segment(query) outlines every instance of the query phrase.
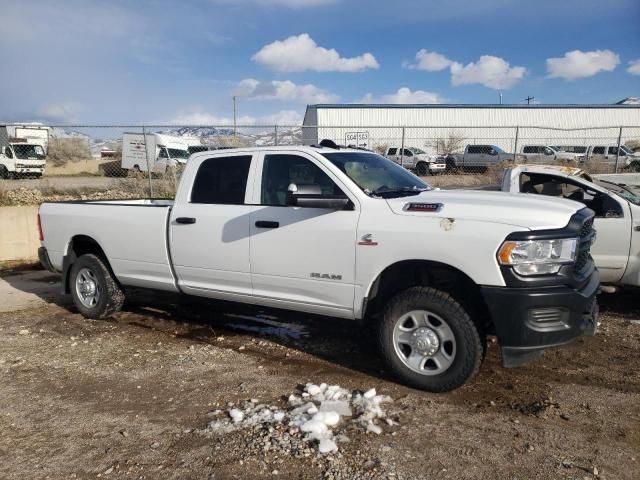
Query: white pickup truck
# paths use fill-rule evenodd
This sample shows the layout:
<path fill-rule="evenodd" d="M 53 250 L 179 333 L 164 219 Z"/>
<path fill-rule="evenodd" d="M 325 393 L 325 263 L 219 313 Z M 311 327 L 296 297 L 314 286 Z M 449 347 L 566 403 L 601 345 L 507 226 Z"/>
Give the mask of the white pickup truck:
<path fill-rule="evenodd" d="M 553 163 L 558 164 L 567 163 L 575 165 L 580 161 L 581 155 L 574 153 L 562 151 L 553 146 L 543 145 L 523 145 L 521 149 L 521 153 L 516 160 L 522 160 L 526 162 L 541 163 Z"/>
<path fill-rule="evenodd" d="M 602 283 L 617 285 L 640 286 L 640 173 L 590 175 L 579 168 L 555 167 L 544 165 L 519 165 L 505 169 L 502 184 L 502 191 L 534 194 L 574 200 L 583 204 L 595 212 L 594 226 L 597 232 L 597 239 L 592 248 L 592 254 L 600 274 Z"/>
<path fill-rule="evenodd" d="M 419 148 L 415 147 L 388 147 L 384 156 L 407 169 L 415 171 L 417 175 L 422 176 L 444 172 L 446 168 L 446 164 L 443 157 L 431 156 Z"/>
<path fill-rule="evenodd" d="M 192 155 L 184 171 L 175 200 L 81 201 L 42 204 L 39 211 L 42 245 L 38 254 L 45 268 L 61 273 L 65 290 L 72 295 L 76 308 L 87 318 L 106 318 L 121 309 L 127 287 L 141 287 L 313 313 L 360 321 L 363 327 L 375 327 L 385 362 L 394 375 L 411 386 L 432 391 L 447 391 L 460 386 L 476 373 L 485 355 L 487 335 L 497 335 L 505 367 L 529 362 L 544 350 L 596 331 L 598 276 L 589 252 L 594 235 L 591 211 L 578 202 L 495 192 L 437 191 L 405 169 L 372 152 L 338 147 L 330 141 L 323 146 L 250 148 L 203 152 Z"/>

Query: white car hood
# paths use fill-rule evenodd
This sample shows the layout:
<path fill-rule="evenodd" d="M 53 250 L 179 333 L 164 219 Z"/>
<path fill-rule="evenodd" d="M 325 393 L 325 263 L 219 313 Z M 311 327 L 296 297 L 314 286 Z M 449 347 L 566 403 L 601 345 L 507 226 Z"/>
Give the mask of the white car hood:
<path fill-rule="evenodd" d="M 513 225 L 527 229 L 550 229 L 566 227 L 572 214 L 586 207 L 582 204 L 574 201 L 532 194 L 476 191 L 472 190 L 430 190 L 417 195 L 397 198 L 385 199 L 393 212 L 400 215 L 419 216 L 432 216 L 457 219 L 466 219 Z M 404 209 L 406 204 L 415 202 L 442 204 L 442 207 L 436 212 L 411 212 Z"/>

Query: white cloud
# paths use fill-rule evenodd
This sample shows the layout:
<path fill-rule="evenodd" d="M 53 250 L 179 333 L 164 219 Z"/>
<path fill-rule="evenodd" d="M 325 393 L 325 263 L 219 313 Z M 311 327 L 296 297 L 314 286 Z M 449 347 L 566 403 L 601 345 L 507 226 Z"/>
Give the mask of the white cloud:
<path fill-rule="evenodd" d="M 166 123 L 171 125 L 192 126 L 228 126 L 233 125 L 233 118 L 229 117 L 214 115 L 204 111 L 201 107 L 197 107 L 190 110 L 179 113 Z M 263 125 L 298 125 L 302 123 L 302 117 L 299 112 L 292 110 L 283 110 L 269 114 L 260 116 L 244 115 L 237 118 L 237 124 L 242 126 Z"/>
<path fill-rule="evenodd" d="M 635 75 L 640 75 L 640 59 L 638 59 L 629 62 L 629 66 L 627 70 L 627 72 L 632 74 Z"/>
<path fill-rule="evenodd" d="M 416 62 L 412 63 L 407 62 L 403 63 L 404 68 L 429 71 L 441 71 L 451 66 L 453 62 L 443 55 L 435 52 L 430 52 L 425 49 L 420 49 L 415 56 Z"/>
<path fill-rule="evenodd" d="M 70 123 L 74 123 L 78 121 L 78 115 L 83 109 L 79 104 L 71 102 L 64 103 L 57 103 L 47 104 L 37 109 L 35 113 L 36 116 L 52 122 Z"/>
<path fill-rule="evenodd" d="M 409 104 L 413 103 L 432 104 L 442 103 L 444 100 L 441 96 L 436 93 L 420 90 L 411 91 L 408 87 L 403 87 L 398 89 L 395 93 L 379 96 L 375 96 L 370 93 L 366 94 L 358 103 L 372 103 Z"/>
<path fill-rule="evenodd" d="M 323 90 L 311 84 L 298 85 L 288 80 L 282 81 L 261 81 L 253 79 L 243 79 L 237 86 L 234 93 L 238 96 L 265 100 L 274 100 L 295 101 L 305 103 L 328 103 L 337 101 L 339 97 Z"/>
<path fill-rule="evenodd" d="M 276 41 L 261 48 L 257 53 L 252 56 L 252 60 L 277 71 L 286 72 L 299 72 L 308 70 L 322 72 L 334 71 L 341 72 L 357 72 L 369 69 L 378 69 L 379 65 L 372 53 L 365 53 L 359 56 L 350 58 L 344 58 L 334 49 L 327 49 L 320 46 L 306 33 L 296 36 L 292 36 L 282 41 Z"/>
<path fill-rule="evenodd" d="M 609 50 L 599 50 L 584 52 L 579 50 L 575 50 L 565 53 L 564 57 L 554 58 L 549 58 L 546 60 L 548 75 L 551 78 L 562 78 L 566 80 L 574 80 L 579 78 L 590 77 L 602 71 L 613 71 L 620 62 L 619 56 L 615 53 Z"/>
<path fill-rule="evenodd" d="M 282 110 L 268 115 L 260 117 L 260 123 L 267 124 L 290 125 L 298 125 L 302 124 L 303 118 L 299 111 L 292 110 Z"/>
<path fill-rule="evenodd" d="M 519 81 L 523 79 L 526 74 L 526 69 L 521 66 L 517 66 L 511 67 L 509 63 L 502 58 L 489 55 L 482 55 L 476 63 L 472 62 L 464 66 L 456 61 L 450 67 L 452 85 L 457 86 L 467 84 L 480 84 L 496 90 L 509 88 Z"/>

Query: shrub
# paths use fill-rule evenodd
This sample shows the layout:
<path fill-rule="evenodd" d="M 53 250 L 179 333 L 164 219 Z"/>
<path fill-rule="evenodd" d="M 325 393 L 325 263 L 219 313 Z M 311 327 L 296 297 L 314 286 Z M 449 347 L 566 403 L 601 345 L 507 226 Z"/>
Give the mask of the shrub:
<path fill-rule="evenodd" d="M 47 160 L 56 166 L 62 166 L 69 162 L 76 162 L 84 160 L 89 160 L 92 158 L 88 144 L 85 140 L 78 138 L 53 138 L 49 140 L 47 155 Z"/>

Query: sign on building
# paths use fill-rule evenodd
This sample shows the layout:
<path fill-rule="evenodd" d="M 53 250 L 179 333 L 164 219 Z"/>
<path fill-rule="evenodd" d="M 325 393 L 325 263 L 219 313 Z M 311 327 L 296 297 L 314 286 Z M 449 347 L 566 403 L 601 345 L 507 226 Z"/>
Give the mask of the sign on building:
<path fill-rule="evenodd" d="M 368 130 L 363 132 L 347 132 L 345 135 L 345 145 L 350 146 L 354 146 L 364 148 L 369 148 L 369 134 Z"/>

